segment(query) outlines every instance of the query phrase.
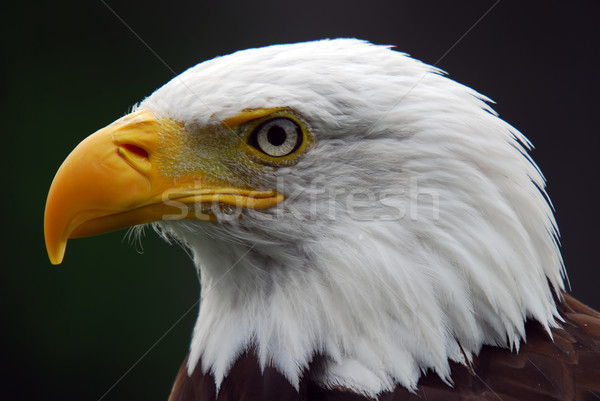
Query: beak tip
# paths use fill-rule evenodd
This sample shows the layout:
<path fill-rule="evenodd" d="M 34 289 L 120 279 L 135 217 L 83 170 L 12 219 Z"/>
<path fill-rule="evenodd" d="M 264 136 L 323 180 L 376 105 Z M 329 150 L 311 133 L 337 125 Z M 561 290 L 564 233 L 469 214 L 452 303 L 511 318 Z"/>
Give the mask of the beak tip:
<path fill-rule="evenodd" d="M 51 259 L 51 261 L 52 265 L 57 266 L 61 264 L 62 262 L 62 258 L 60 259 L 54 259 L 56 260 Z"/>
<path fill-rule="evenodd" d="M 51 263 L 54 265 L 58 265 L 61 264 L 64 258 L 65 253 L 66 249 L 66 241 L 61 241 L 61 242 L 57 244 L 53 247 L 47 246 L 48 255 Z"/>

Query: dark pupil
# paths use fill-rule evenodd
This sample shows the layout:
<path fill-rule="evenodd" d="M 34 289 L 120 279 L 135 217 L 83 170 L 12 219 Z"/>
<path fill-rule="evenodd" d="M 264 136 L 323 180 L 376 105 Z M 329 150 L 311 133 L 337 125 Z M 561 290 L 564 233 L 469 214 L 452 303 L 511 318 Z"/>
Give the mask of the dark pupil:
<path fill-rule="evenodd" d="M 267 133 L 267 136 L 268 142 L 274 146 L 278 146 L 282 145 L 285 141 L 287 136 L 285 131 L 282 127 L 275 125 L 271 127 L 270 127 Z"/>

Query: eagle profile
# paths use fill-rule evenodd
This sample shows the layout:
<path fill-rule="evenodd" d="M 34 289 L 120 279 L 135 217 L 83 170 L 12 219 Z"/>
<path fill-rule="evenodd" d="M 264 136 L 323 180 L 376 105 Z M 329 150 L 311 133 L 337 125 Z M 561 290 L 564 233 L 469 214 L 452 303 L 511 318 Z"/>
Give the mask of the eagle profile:
<path fill-rule="evenodd" d="M 353 39 L 337 39 L 245 50 L 196 65 L 170 81 L 134 108 L 133 112 L 85 139 L 62 164 L 49 191 L 45 219 L 46 244 L 52 263 L 62 262 L 67 240 L 149 223 L 164 239 L 177 242 L 189 249 L 202 283 L 201 303 L 189 350 L 172 390 L 170 401 L 199 400 L 581 400 L 600 399 L 600 314 L 565 294 L 565 272 L 558 244 L 558 233 L 541 172 L 527 154 L 530 144 L 520 132 L 499 118 L 482 95 L 445 77 L 441 71 L 388 48 Z"/>

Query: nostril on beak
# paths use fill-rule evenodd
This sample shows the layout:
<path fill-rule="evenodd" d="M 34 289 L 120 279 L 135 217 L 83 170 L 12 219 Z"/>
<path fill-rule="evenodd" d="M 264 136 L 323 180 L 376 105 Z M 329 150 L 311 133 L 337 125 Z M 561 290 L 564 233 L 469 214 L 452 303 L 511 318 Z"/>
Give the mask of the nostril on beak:
<path fill-rule="evenodd" d="M 129 153 L 134 156 L 141 159 L 149 159 L 149 155 L 147 151 L 144 149 L 138 146 L 131 144 L 124 144 L 120 146 L 122 148 Z"/>
<path fill-rule="evenodd" d="M 137 145 L 128 143 L 117 145 L 117 153 L 131 166 L 137 170 L 145 174 L 149 173 L 151 169 L 151 164 L 149 154 L 145 149 Z"/>

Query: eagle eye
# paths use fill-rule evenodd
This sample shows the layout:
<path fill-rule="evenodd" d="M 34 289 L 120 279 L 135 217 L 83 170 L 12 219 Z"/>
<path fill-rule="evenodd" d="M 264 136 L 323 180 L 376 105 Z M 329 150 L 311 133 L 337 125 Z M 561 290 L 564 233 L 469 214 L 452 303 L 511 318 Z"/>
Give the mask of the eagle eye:
<path fill-rule="evenodd" d="M 250 140 L 251 145 L 267 155 L 273 157 L 281 157 L 289 155 L 298 149 L 302 142 L 302 128 L 294 121 L 287 118 L 274 118 L 261 124 L 255 128 L 251 135 Z"/>

